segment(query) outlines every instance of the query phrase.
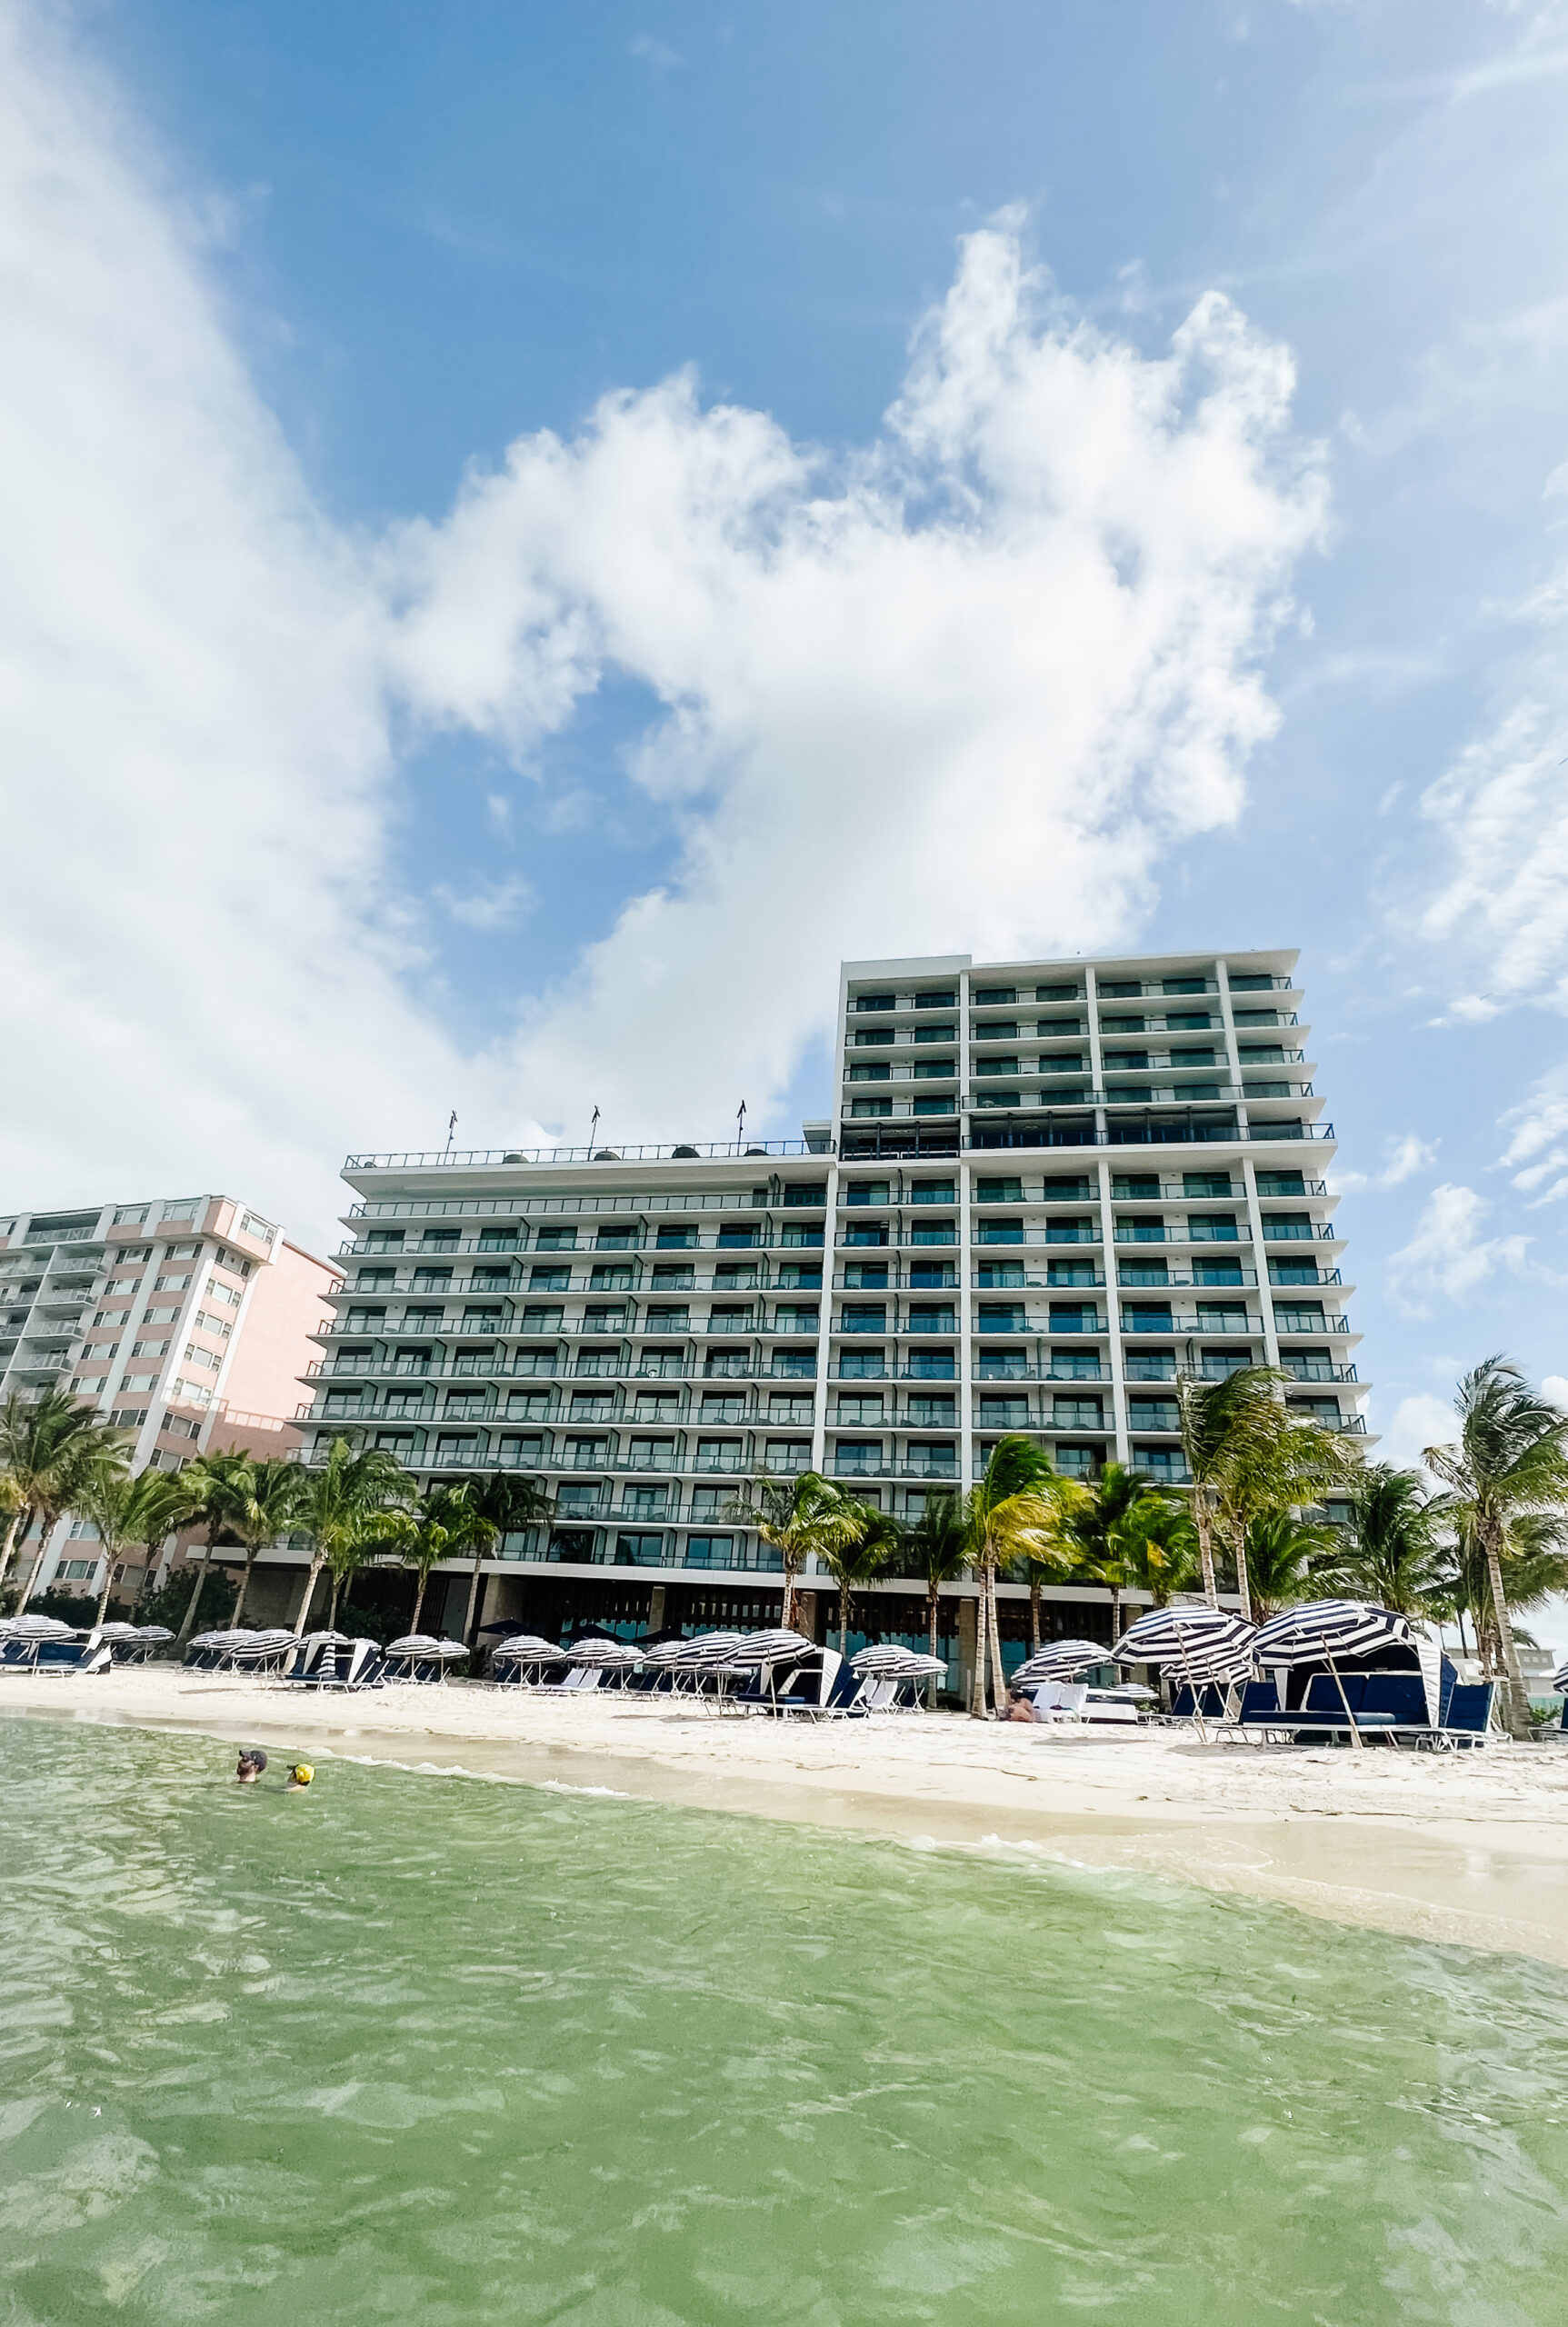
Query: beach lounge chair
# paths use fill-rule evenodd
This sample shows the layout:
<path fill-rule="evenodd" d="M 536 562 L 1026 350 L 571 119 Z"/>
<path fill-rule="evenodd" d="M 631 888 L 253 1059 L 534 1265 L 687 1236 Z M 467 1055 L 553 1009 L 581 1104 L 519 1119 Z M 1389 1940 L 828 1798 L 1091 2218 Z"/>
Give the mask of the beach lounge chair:
<path fill-rule="evenodd" d="M 94 1633 L 80 1641 L 44 1640 L 34 1644 L 33 1670 L 37 1673 L 61 1675 L 82 1673 L 103 1673 L 111 1670 L 113 1660 L 111 1645 Z"/>
<path fill-rule="evenodd" d="M 365 1637 L 345 1641 L 327 1636 L 299 1642 L 282 1675 L 285 1684 L 322 1690 L 332 1689 L 356 1690 L 385 1685 L 385 1663 L 378 1643 Z"/>
<path fill-rule="evenodd" d="M 1035 1720 L 1049 1726 L 1083 1725 L 1089 1692 L 1086 1684 L 1047 1681 L 1040 1684 L 1034 1694 Z"/>
<path fill-rule="evenodd" d="M 604 1668 L 598 1666 L 578 1666 L 572 1669 L 563 1680 L 541 1684 L 540 1693 L 560 1693 L 581 1696 L 597 1688 L 603 1679 Z"/>
<path fill-rule="evenodd" d="M 1443 1738 L 1452 1745 L 1468 1749 L 1485 1745 L 1489 1734 L 1497 1691 L 1497 1683 L 1463 1683 L 1456 1682 L 1450 1695 L 1443 1723 Z M 1568 1703 L 1565 1703 L 1565 1725 L 1568 1725 Z"/>
<path fill-rule="evenodd" d="M 1136 1730 L 1139 1725 L 1137 1707 L 1134 1702 L 1113 1691 L 1088 1688 L 1081 1716 L 1087 1725 Z"/>

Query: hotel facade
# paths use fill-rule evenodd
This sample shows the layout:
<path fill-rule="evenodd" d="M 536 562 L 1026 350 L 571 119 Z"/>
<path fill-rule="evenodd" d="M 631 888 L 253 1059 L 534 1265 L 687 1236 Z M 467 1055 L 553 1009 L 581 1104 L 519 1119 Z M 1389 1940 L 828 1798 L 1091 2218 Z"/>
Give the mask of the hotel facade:
<path fill-rule="evenodd" d="M 343 1282 L 340 1269 L 294 1246 L 262 1213 L 225 1194 L 204 1194 L 17 1213 L 0 1218 L 0 1397 L 58 1387 L 92 1402 L 99 1416 L 129 1434 L 133 1467 L 176 1467 L 195 1453 L 237 1448 L 284 1458 L 299 1450 L 298 1379 L 333 1313 L 328 1296 Z M 92 1529 L 68 1515 L 54 1529 L 39 1586 L 95 1593 L 104 1580 Z M 35 1537 L 17 1553 L 30 1563 L 38 1550 Z"/>
<path fill-rule="evenodd" d="M 792 1143 L 352 1156 L 343 1272 L 300 1413 L 310 1462 L 342 1433 L 388 1447 L 422 1477 L 514 1468 L 544 1483 L 554 1521 L 497 1546 L 484 1611 L 548 1631 L 589 1620 L 642 1628 L 777 1619 L 778 1559 L 734 1514 L 753 1479 L 814 1468 L 907 1521 L 977 1477 L 1003 1433 L 1028 1432 L 1064 1473 L 1091 1477 L 1111 1458 L 1183 1485 L 1175 1399 L 1180 1369 L 1212 1378 L 1250 1363 L 1280 1366 L 1291 1406 L 1343 1432 L 1365 1432 L 1329 1168 L 1334 1140 L 1317 1092 L 1292 951 L 978 965 L 963 956 L 845 964 L 840 979 L 833 1115 Z M 1108 1631 L 1108 1594 L 1069 1583 L 1047 1591 L 1047 1632 Z M 879 1631 L 923 1630 L 922 1586 L 894 1579 L 873 1587 Z M 1027 1595 L 1004 1586 L 1020 1638 Z M 970 1586 L 948 1593 L 958 1634 Z"/>

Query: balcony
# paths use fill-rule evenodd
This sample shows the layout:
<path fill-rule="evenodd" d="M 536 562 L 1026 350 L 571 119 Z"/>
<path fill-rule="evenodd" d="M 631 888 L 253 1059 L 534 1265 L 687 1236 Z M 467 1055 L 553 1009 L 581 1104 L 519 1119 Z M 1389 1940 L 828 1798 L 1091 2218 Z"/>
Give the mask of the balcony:
<path fill-rule="evenodd" d="M 1164 1316 L 1144 1316 L 1134 1312 L 1123 1312 L 1121 1332 L 1130 1334 L 1147 1333 L 1193 1335 L 1217 1339 L 1228 1336 L 1256 1337 L 1262 1333 L 1260 1323 L 1250 1316 L 1223 1313 L 1215 1316 L 1171 1312 Z"/>
<path fill-rule="evenodd" d="M 1217 1269 L 1209 1273 L 1200 1267 L 1185 1269 L 1166 1268 L 1162 1275 L 1140 1276 L 1131 1265 L 1124 1263 L 1117 1271 L 1117 1285 L 1128 1289 L 1186 1289 L 1205 1287 L 1255 1286 L 1259 1281 L 1255 1269 L 1238 1265 L 1226 1269 L 1223 1273 Z"/>

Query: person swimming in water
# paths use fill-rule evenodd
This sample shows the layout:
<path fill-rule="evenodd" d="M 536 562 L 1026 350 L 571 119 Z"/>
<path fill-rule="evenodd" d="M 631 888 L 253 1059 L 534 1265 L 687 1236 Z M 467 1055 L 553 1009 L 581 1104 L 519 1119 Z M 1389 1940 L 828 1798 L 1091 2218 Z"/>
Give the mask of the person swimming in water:
<path fill-rule="evenodd" d="M 309 1786 L 314 1777 L 314 1769 L 308 1763 L 295 1762 L 290 1768 L 285 1791 L 297 1791 Z"/>
<path fill-rule="evenodd" d="M 255 1784 L 267 1766 L 267 1756 L 262 1749 L 241 1749 L 235 1775 L 240 1784 Z"/>

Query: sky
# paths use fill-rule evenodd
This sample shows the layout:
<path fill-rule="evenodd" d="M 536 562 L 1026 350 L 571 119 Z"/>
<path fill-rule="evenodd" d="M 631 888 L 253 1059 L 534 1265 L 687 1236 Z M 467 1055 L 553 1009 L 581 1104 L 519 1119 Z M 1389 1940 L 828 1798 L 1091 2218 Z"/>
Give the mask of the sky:
<path fill-rule="evenodd" d="M 1374 1425 L 1399 1458 L 1447 1433 L 1456 1373 L 1499 1349 L 1568 1400 L 1568 5 L 1480 0 L 794 0 L 789 6 L 377 0 L 0 0 L 0 756 L 5 872 L 0 926 L 0 1209 L 223 1187 L 330 1250 L 346 1152 L 467 1145 L 608 1138 L 722 1138 L 735 1114 L 779 1136 L 825 1110 L 839 958 L 1299 945 Z"/>

